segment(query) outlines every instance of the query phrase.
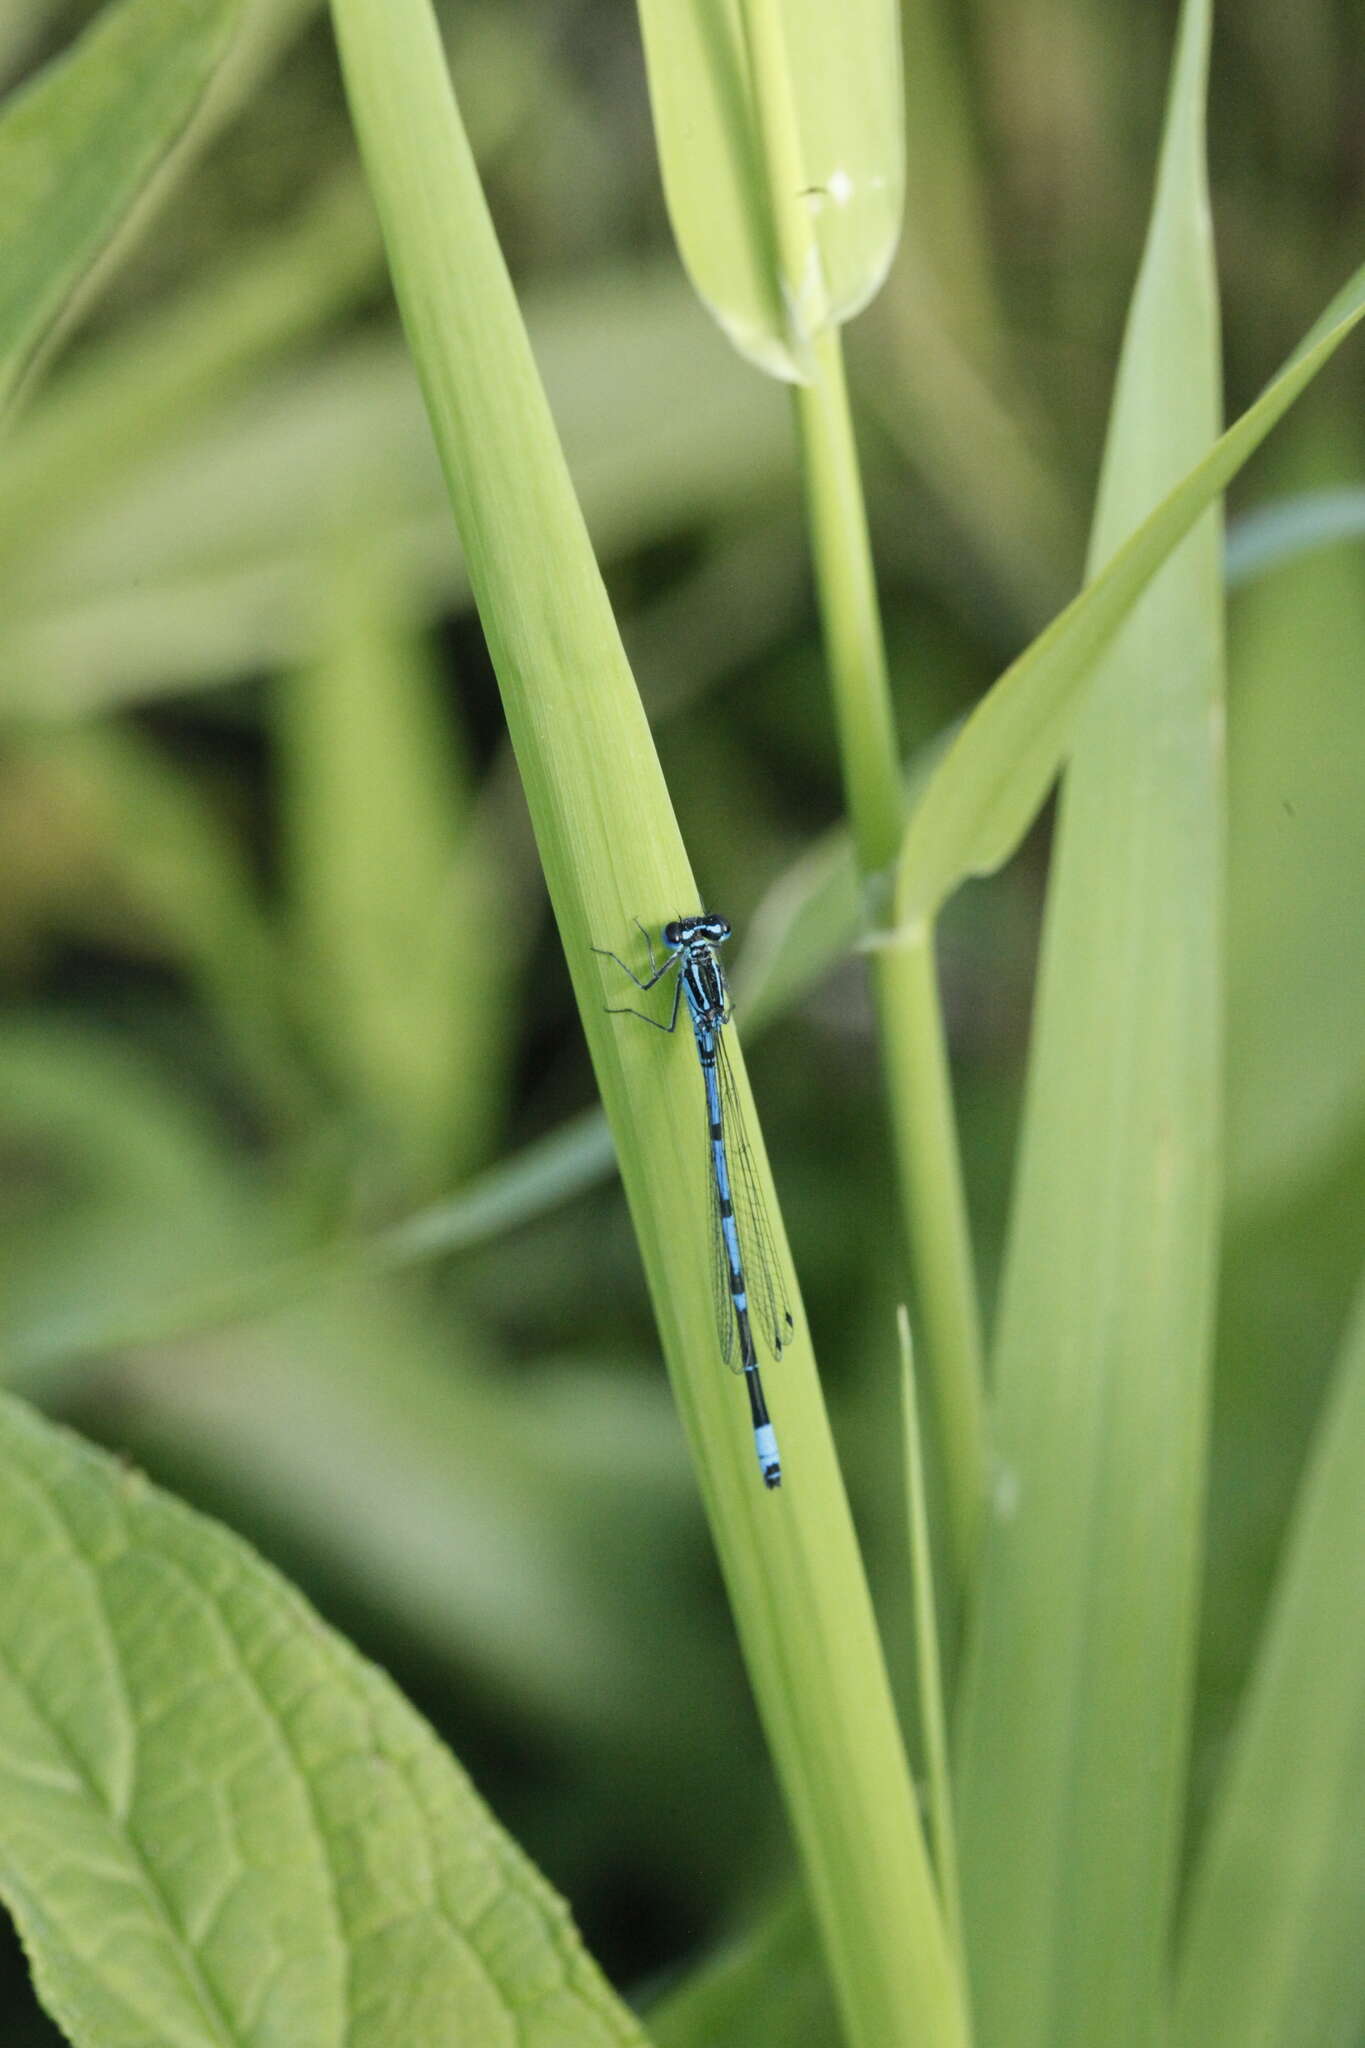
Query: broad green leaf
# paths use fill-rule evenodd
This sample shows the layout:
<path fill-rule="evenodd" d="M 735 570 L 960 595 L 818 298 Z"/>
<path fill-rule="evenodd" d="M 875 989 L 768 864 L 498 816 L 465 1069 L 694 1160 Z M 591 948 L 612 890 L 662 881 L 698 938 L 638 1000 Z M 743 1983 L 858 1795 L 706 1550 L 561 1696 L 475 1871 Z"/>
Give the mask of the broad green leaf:
<path fill-rule="evenodd" d="M 792 1482 L 769 1494 L 759 1480 L 741 1391 L 717 1365 L 710 1283 L 710 1201 L 704 1148 L 693 1141 L 704 1106 L 695 1064 L 678 1040 L 610 1014 L 621 976 L 593 947 L 631 948 L 635 915 L 657 923 L 698 899 L 668 795 L 477 178 L 427 0 L 332 0 L 347 90 L 503 703 L 579 1010 L 614 1135 L 676 1396 L 688 1435 L 758 1706 L 805 1864 L 851 2042 L 873 2048 L 914 2035 L 927 2048 L 961 2048 L 965 2021 L 936 1903 L 868 1591 L 803 1321 L 784 1352 L 777 1429 Z M 756 1123 L 752 1127 L 754 1167 L 770 1200 L 771 1180 Z M 786 1285 L 799 1311 L 799 1294 L 775 1214 Z M 741 1061 L 735 1063 L 744 1112 L 753 1114 Z"/>
<path fill-rule="evenodd" d="M 430 651 L 410 617 L 415 608 L 381 555 L 357 541 L 341 549 L 318 594 L 320 652 L 286 679 L 277 697 L 289 893 L 303 971 L 298 994 L 324 1065 L 338 1079 L 348 1105 L 383 1134 L 416 1189 L 431 1190 L 479 1164 L 498 1116 L 506 1054 L 506 982 L 519 957 L 505 911 L 500 918 L 492 849 L 472 816 L 468 778 L 452 716 L 444 706 Z"/>
<path fill-rule="evenodd" d="M 1365 2021 L 1365 1777 L 1365 1342 L 1365 1302 L 1361 1297 L 1305 1480 L 1266 1628 L 1190 1891 L 1176 1993 L 1172 2048 L 1358 2048 Z"/>
<path fill-rule="evenodd" d="M 1187 537 L 1096 665 L 1067 768 L 1049 893 L 1029 1082 L 996 1347 L 994 1445 L 998 1464 L 961 1701 L 958 1816 L 974 2015 L 992 2048 L 1151 2048 L 1164 2001 L 1166 1946 L 1177 1868 L 1191 1687 L 1216 1217 L 1220 1090 L 1222 813 L 1222 592 L 1220 532 L 1210 517 Z M 1091 553 L 1102 562 L 1218 434 L 1218 333 L 1203 161 L 1208 0 L 1185 0 L 1152 223 L 1132 304 L 1109 433 Z"/>
<path fill-rule="evenodd" d="M 421 1303 L 353 1270 L 322 1279 L 305 1298 L 212 1338 L 160 1346 L 113 1365 L 137 1456 L 194 1472 L 201 1488 L 307 1560 L 327 1583 L 358 1590 L 391 1639 L 413 1642 L 442 1669 L 583 1743 L 645 1745 L 652 1725 L 659 1756 L 697 1753 L 693 1733 L 678 1723 L 697 1704 L 694 1691 L 670 1708 L 669 1623 L 722 1696 L 696 1716 L 710 1743 L 725 1746 L 723 1661 L 717 1646 L 698 1643 L 655 1526 L 662 1508 L 668 1533 L 685 1494 L 684 1461 L 664 1390 L 655 1379 L 556 1366 L 548 1372 L 498 1370 L 477 1330 L 448 1312 L 427 1318 Z M 658 1565 L 642 1588 L 639 1561 L 647 1548 Z M 667 1801 L 662 1783 L 639 1796 Z"/>
<path fill-rule="evenodd" d="M 48 66 L 0 111 L 0 404 L 2 411 L 53 324 L 189 121 L 229 41 L 241 0 L 127 0 L 106 10 L 68 53 Z"/>
<path fill-rule="evenodd" d="M 0 1602 L 0 1891 L 20 1926 L 42 2000 L 78 2048 L 300 2047 L 517 2042 L 544 2048 L 590 2048 L 642 2039 L 576 1941 L 560 1902 L 497 1827 L 454 1761 L 382 1674 L 363 1661 L 239 1540 L 7 1398 L 0 1402 L 0 1546 L 7 1561 Z"/>
<path fill-rule="evenodd" d="M 1360 887 L 1365 871 L 1365 693 L 1361 686 L 1361 650 L 1365 643 L 1365 562 L 1358 551 L 1337 548 L 1299 557 L 1241 593 L 1233 610 L 1233 719 L 1230 730 L 1228 1192 L 1235 1205 L 1283 1201 L 1288 1190 L 1322 1173 L 1365 1125 L 1365 943 L 1361 932 Z M 1333 410 L 1285 447 L 1275 477 L 1288 492 L 1312 474 L 1350 462 L 1359 443 L 1353 412 Z"/>
<path fill-rule="evenodd" d="M 1166 495 L 1065 610 L 1001 678 L 974 712 L 936 774 L 907 830 L 900 860 L 897 899 L 900 921 L 910 924 L 932 916 L 963 879 L 994 872 L 1008 859 L 1037 815 L 1072 743 L 1076 720 L 1098 658 L 1157 572 L 1365 313 L 1364 267 L 1353 275 L 1259 398 Z"/>
<path fill-rule="evenodd" d="M 649 86 L 668 208 L 682 257 L 698 293 L 738 349 L 769 374 L 804 382 L 812 338 L 858 311 L 878 289 L 894 252 L 903 200 L 904 148 L 899 23 L 895 0 L 845 0 L 835 9 L 818 0 L 639 0 Z"/>

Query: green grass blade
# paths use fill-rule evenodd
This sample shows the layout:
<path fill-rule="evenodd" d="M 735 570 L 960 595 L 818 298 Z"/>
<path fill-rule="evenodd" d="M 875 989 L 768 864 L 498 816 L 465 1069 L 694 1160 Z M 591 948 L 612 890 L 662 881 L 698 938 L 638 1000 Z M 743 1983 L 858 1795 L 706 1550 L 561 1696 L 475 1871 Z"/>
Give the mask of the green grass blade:
<path fill-rule="evenodd" d="M 250 1318 L 333 1281 L 357 1266 L 376 1271 L 400 1271 L 475 1249 L 514 1231 L 611 1177 L 617 1168 L 611 1138 L 601 1109 L 589 1109 L 478 1173 L 455 1193 L 418 1209 L 369 1236 L 352 1237 L 224 1274 L 205 1284 L 177 1288 L 162 1281 L 141 1305 L 122 1302 L 17 1324 L 6 1334 L 12 1381 L 26 1391 L 39 1388 L 58 1370 L 120 1350 L 145 1348 Z M 768 891 L 751 921 L 731 985 L 750 1040 L 793 1005 L 856 943 L 863 922 L 856 867 L 846 827 L 835 826 Z M 938 739 L 916 753 L 907 771 L 907 802 L 913 802 L 942 746 Z"/>
<path fill-rule="evenodd" d="M 965 1966 L 958 1858 L 947 1741 L 947 1724 L 927 1495 L 919 1422 L 913 1343 L 908 1313 L 902 1305 L 897 1314 L 902 1367 L 901 1397 L 905 1452 L 905 1476 L 918 1700 L 927 1776 L 927 1799 L 935 1866 L 946 1925 L 960 1966 Z"/>
<path fill-rule="evenodd" d="M 563 1906 L 496 1825 L 449 1754 L 386 1679 L 322 1624 L 303 1601 L 237 1539 L 6 1398 L 0 1401 L 0 1547 L 7 1561 L 0 1601 L 0 1889 L 23 1935 L 41 1999 L 77 2048 L 237 2048 L 346 2039 L 358 2048 L 523 2038 L 591 2048 L 643 2040 L 567 1927 Z"/>
<path fill-rule="evenodd" d="M 961 1705 L 957 1810 L 974 2011 L 989 2048 L 1147 2048 L 1158 2028 L 1177 1860 L 1190 1699 L 1217 1194 L 1221 1014 L 1222 654 L 1220 531 L 1211 517 L 1189 536 L 1097 667 L 1068 768 L 1050 888 L 1031 1069 L 996 1350 L 995 1485 Z M 1217 314 L 1205 190 L 1203 113 L 1209 27 L 1207 0 L 1185 0 L 1153 219 L 1131 310 L 1112 418 L 1092 548 L 1101 560 L 1216 438 L 1218 410 Z"/>
<path fill-rule="evenodd" d="M 646 2012 L 650 2037 L 656 2048 L 818 2048 L 836 2038 L 837 2022 L 805 1901 L 793 1894 L 741 1937 L 718 1950 Z"/>
<path fill-rule="evenodd" d="M 1304 556 L 1365 538 L 1365 487 L 1342 486 L 1314 489 L 1282 496 L 1246 512 L 1229 531 L 1226 568 L 1229 588 L 1248 584 Z"/>
<path fill-rule="evenodd" d="M 209 275 L 78 356 L 73 365 L 48 381 L 18 423 L 0 470 L 0 566 L 6 610 L 22 608 L 27 566 L 56 530 L 83 515 L 198 418 L 267 362 L 306 341 L 375 283 L 381 264 L 377 228 L 363 188 L 354 175 L 327 187 L 297 220 L 253 241 Z"/>
<path fill-rule="evenodd" d="M 169 8 L 163 0 L 126 0 L 103 13 L 73 48 L 9 101 L 0 117 L 0 249 L 0 412 L 7 405 L 36 351 L 190 119 L 227 45 L 239 11 L 239 0 L 197 0 Z"/>
<path fill-rule="evenodd" d="M 1274 1601 L 1191 1889 L 1177 1989 L 1172 2048 L 1355 2048 L 1365 2027 L 1365 1764 L 1365 1337 L 1365 1301 L 1362 1295 L 1302 1491 Z"/>
<path fill-rule="evenodd" d="M 502 1100 L 508 1045 L 505 981 L 518 955 L 499 932 L 498 895 L 492 857 L 471 813 L 471 791 L 429 648 L 409 621 L 413 604 L 403 581 L 359 541 L 340 548 L 319 581 L 320 652 L 286 678 L 277 698 L 290 908 L 303 969 L 296 994 L 323 1066 L 334 1075 L 346 1105 L 381 1138 L 402 1171 L 399 1184 L 428 1193 L 482 1163 Z"/>
<path fill-rule="evenodd" d="M 20 782 L 31 816 L 59 818 L 66 873 L 60 885 L 60 916 L 66 928 L 106 944 L 110 931 L 136 929 L 140 945 L 185 975 L 198 1001 L 223 1033 L 255 1098 L 288 1127 L 311 1097 L 286 1025 L 280 953 L 252 878 L 224 821 L 151 741 L 133 730 L 95 721 L 80 729 L 13 740 L 10 768 L 23 764 Z"/>
<path fill-rule="evenodd" d="M 1330 1168 L 1365 1120 L 1365 947 L 1359 943 L 1360 879 L 1365 873 L 1365 693 L 1361 687 L 1361 650 L 1365 643 L 1365 587 L 1359 555 L 1339 547 L 1301 556 L 1240 594 L 1233 612 L 1231 699 L 1237 710 L 1230 728 L 1228 1202 L 1237 1211 L 1272 1208 Z M 1310 421 L 1277 451 L 1276 483 L 1289 490 L 1351 461 L 1360 445 L 1355 416 L 1343 394 L 1343 404 Z"/>
<path fill-rule="evenodd" d="M 657 923 L 698 901 L 663 782 L 447 81 L 437 28 L 423 0 L 334 0 L 343 67 L 403 313 L 451 494 L 591 1052 L 613 1132 L 680 1409 L 687 1426 L 751 1678 L 801 1848 L 851 2038 L 867 2048 L 960 2043 L 960 2009 L 864 1578 L 805 1332 L 799 1328 L 772 1394 L 789 1482 L 768 1496 L 759 1480 L 741 1391 L 719 1363 L 711 1310 L 709 1197 L 699 1077 L 686 1045 L 605 1010 L 621 996 L 620 971 L 593 955 L 593 945 L 632 950 L 632 917 Z"/>
<path fill-rule="evenodd" d="M 737 348 L 767 373 L 803 380 L 811 338 L 855 313 L 875 292 L 887 271 L 899 229 L 904 183 L 904 142 L 898 15 L 893 0 L 846 0 L 836 9 L 812 0 L 641 0 L 640 9 L 652 106 L 669 213 L 683 260 L 699 294 Z"/>
<path fill-rule="evenodd" d="M 1364 266 L 1355 273 L 1259 398 L 1167 494 L 1080 594 L 999 680 L 971 717 L 935 775 L 907 831 L 900 862 L 897 896 L 900 920 L 909 924 L 932 916 L 963 879 L 994 872 L 1008 859 L 1037 815 L 1067 754 L 1094 664 L 1165 561 L 1365 314 Z"/>

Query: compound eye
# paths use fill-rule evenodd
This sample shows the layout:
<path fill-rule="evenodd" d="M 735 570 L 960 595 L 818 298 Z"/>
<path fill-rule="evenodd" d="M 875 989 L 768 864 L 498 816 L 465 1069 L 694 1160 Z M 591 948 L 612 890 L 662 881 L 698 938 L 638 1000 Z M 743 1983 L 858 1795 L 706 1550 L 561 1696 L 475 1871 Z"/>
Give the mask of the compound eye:
<path fill-rule="evenodd" d="M 713 930 L 717 940 L 725 940 L 731 935 L 732 927 L 728 919 L 718 916 L 712 919 Z"/>
<path fill-rule="evenodd" d="M 675 947 L 680 943 L 681 935 L 680 925 L 675 921 L 671 921 L 663 927 L 662 935 L 663 941 L 668 947 Z"/>

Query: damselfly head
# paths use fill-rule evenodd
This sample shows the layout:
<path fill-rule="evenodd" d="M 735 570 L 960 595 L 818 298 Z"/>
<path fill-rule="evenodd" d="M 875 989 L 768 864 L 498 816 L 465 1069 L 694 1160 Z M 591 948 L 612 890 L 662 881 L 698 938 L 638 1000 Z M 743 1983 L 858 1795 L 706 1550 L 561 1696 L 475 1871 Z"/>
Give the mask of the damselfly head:
<path fill-rule="evenodd" d="M 663 927 L 663 943 L 671 948 L 682 949 L 699 940 L 712 945 L 719 944 L 729 938 L 732 928 L 729 921 L 722 916 L 708 913 L 702 913 L 676 919 Z"/>

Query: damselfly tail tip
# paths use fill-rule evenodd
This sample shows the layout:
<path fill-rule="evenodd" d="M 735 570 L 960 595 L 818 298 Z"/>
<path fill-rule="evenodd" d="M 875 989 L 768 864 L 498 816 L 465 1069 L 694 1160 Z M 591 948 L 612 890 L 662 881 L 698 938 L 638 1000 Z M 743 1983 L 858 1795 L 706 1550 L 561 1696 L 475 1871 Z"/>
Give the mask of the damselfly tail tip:
<path fill-rule="evenodd" d="M 771 1425 L 761 1425 L 755 1429 L 755 1441 L 760 1469 L 765 1486 L 771 1491 L 781 1485 L 782 1474 L 775 1433 Z"/>

